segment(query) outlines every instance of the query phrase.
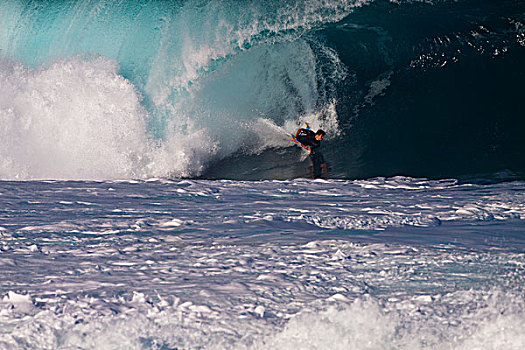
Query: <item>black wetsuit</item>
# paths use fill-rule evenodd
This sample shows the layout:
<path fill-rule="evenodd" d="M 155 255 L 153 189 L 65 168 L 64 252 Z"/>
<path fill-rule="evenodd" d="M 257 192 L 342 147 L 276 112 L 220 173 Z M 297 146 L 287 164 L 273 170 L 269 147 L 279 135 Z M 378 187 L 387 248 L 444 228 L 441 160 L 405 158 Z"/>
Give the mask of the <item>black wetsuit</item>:
<path fill-rule="evenodd" d="M 320 145 L 320 141 L 315 139 L 315 133 L 311 130 L 300 128 L 297 133 L 295 137 L 297 141 L 298 141 L 305 146 L 310 147 L 310 149 L 318 148 Z"/>
<path fill-rule="evenodd" d="M 321 141 L 315 138 L 316 133 L 311 130 L 305 129 L 299 129 L 297 132 L 295 137 L 301 144 L 310 148 L 310 152 L 309 156 L 312 162 L 312 167 L 313 177 L 317 178 L 323 176 L 323 170 L 322 166 L 325 162 L 323 155 L 316 149 L 319 148 Z"/>

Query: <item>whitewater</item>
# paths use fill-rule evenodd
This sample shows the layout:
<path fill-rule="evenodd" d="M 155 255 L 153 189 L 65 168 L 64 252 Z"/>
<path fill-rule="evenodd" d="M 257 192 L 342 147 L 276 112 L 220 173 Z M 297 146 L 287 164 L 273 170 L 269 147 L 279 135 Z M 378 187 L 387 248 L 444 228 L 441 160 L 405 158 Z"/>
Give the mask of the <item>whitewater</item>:
<path fill-rule="evenodd" d="M 0 292 L 0 344 L 3 349 L 277 349 L 299 348 L 356 349 L 520 349 L 525 344 L 524 247 L 525 192 L 523 182 L 492 185 L 470 185 L 449 181 L 398 178 L 355 181 L 328 180 L 304 180 L 255 182 L 151 179 L 147 181 L 88 182 L 84 181 L 4 182 L 0 185 L 1 220 Z"/>
<path fill-rule="evenodd" d="M 521 1 L 449 0 L 189 1 L 125 0 L 36 1 L 0 0 L 0 349 L 525 349 L 525 183 L 523 97 L 525 46 L 525 9 Z M 328 134 L 320 149 L 330 167 L 327 178 L 312 179 L 308 154 L 292 142 L 290 135 L 306 122 Z"/>

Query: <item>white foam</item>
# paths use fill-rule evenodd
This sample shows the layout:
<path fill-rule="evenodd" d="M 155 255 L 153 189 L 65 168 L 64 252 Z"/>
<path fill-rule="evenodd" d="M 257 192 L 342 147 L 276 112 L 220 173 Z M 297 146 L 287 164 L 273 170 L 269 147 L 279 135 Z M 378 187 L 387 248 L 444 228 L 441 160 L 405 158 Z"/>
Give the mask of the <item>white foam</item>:
<path fill-rule="evenodd" d="M 182 132 L 177 128 L 171 127 L 164 142 L 152 141 L 146 124 L 150 117 L 141 104 L 141 97 L 133 85 L 119 74 L 119 67 L 116 62 L 99 56 L 91 57 L 79 56 L 34 69 L 26 67 L 20 63 L 10 62 L 0 58 L 0 78 L 3 82 L 0 86 L 0 121 L 3 126 L 0 130 L 0 178 L 9 179 L 106 179 L 160 176 L 172 176 L 177 177 L 194 175 L 202 171 L 204 164 L 217 152 L 214 143 L 210 143 L 205 130 L 192 128 Z"/>
<path fill-rule="evenodd" d="M 141 158 L 148 145 L 145 130 L 145 122 L 147 115 L 140 103 L 140 96 L 132 85 L 118 74 L 118 65 L 113 61 L 100 57 L 85 59 L 77 57 L 68 60 L 62 60 L 45 67 L 34 69 L 0 59 L 0 122 L 3 126 L 0 130 L 0 178 L 111 178 L 132 176 L 136 168 L 135 158 Z"/>
<path fill-rule="evenodd" d="M 161 223 L 160 226 L 164 226 L 166 227 L 173 226 L 178 227 L 176 226 L 181 226 L 183 223 L 183 221 L 175 218 L 176 219 L 174 219 Z"/>
<path fill-rule="evenodd" d="M 394 298 L 384 306 L 369 298 L 361 298 L 346 306 L 333 306 L 321 312 L 306 311 L 293 317 L 282 330 L 257 342 L 250 348 L 257 349 L 381 349 L 391 348 L 402 349 L 521 349 L 525 343 L 523 328 L 524 318 L 522 312 L 523 302 L 518 302 L 512 295 L 497 299 L 504 304 L 515 303 L 515 310 L 495 305 L 481 303 L 476 306 L 472 305 L 470 312 L 474 311 L 475 315 L 449 308 L 450 315 L 442 315 L 438 301 L 425 312 L 438 312 L 430 318 L 425 318 L 424 314 L 411 311 L 419 309 L 418 303 L 422 300 L 427 304 L 433 300 L 426 295 L 414 304 L 408 301 L 401 301 Z M 447 297 L 461 297 L 462 293 L 445 296 Z M 484 297 L 491 298 L 495 295 L 490 293 Z M 456 300 L 461 304 L 465 300 Z M 468 297 L 475 298 L 475 294 Z"/>
<path fill-rule="evenodd" d="M 3 298 L 0 302 L 0 306 L 11 308 L 17 313 L 22 313 L 24 314 L 30 312 L 33 308 L 33 304 L 32 297 L 28 294 L 19 294 L 10 290 Z"/>
<path fill-rule="evenodd" d="M 348 308 L 342 310 L 332 307 L 322 313 L 305 313 L 293 318 L 285 327 L 283 331 L 266 338 L 253 348 L 257 349 L 375 349 L 386 348 L 390 345 L 392 340 L 391 336 L 394 332 L 396 323 L 387 316 L 383 314 L 377 304 L 367 302 L 357 301 Z"/>

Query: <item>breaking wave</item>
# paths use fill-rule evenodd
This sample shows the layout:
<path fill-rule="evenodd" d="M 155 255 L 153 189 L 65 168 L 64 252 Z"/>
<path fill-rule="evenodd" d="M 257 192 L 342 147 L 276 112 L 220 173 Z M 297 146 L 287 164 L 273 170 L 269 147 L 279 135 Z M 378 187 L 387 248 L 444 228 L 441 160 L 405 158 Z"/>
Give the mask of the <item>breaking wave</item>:
<path fill-rule="evenodd" d="M 0 179 L 102 179 L 164 177 L 193 177 L 254 179 L 299 177 L 305 170 L 289 165 L 305 162 L 288 138 L 305 120 L 329 133 L 324 152 L 332 168 L 331 177 L 348 178 L 397 175 L 442 177 L 506 171 L 512 177 L 521 177 L 524 170 L 520 96 L 525 50 L 524 12 L 522 6 L 507 0 L 494 5 L 489 1 L 330 1 L 131 1 L 117 4 L 104 0 L 86 0 L 75 2 L 49 2 L 6 0 L 0 6 Z"/>

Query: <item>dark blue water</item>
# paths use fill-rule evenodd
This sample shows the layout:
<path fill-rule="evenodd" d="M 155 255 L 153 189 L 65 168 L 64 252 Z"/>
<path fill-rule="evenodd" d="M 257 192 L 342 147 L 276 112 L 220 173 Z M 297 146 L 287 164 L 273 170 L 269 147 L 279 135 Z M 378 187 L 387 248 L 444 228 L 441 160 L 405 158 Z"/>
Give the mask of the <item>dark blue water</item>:
<path fill-rule="evenodd" d="M 364 178 L 382 175 L 404 174 L 437 178 L 489 179 L 493 181 L 514 178 L 523 178 L 525 163 L 523 156 L 525 144 L 521 131 L 525 126 L 523 117 L 523 85 L 525 81 L 525 54 L 523 25 L 525 6 L 518 1 L 444 1 L 433 4 L 418 2 L 391 3 L 386 1 L 378 1 L 357 9 L 342 20 L 312 33 L 336 51 L 341 61 L 349 70 L 349 75 L 337 84 L 333 94 L 337 100 L 337 112 L 343 131 L 342 135 L 327 142 L 323 149 L 332 164 L 333 176 L 344 178 Z M 213 176 L 221 176 L 212 170 Z"/>
<path fill-rule="evenodd" d="M 348 174 L 364 177 L 380 174 L 406 174 L 435 177 L 453 177 L 510 170 L 522 175 L 525 168 L 523 154 L 525 143 L 519 130 L 525 127 L 522 110 L 525 51 L 522 25 L 525 11 L 524 2 L 514 1 L 445 1 L 430 5 L 416 2 L 402 5 L 385 2 L 374 3 L 351 14 L 335 29 L 327 30 L 326 36 L 335 46 L 343 62 L 356 72 L 356 79 L 339 90 L 342 101 L 340 114 L 348 121 L 343 142 L 345 148 L 358 150 L 355 155 L 336 158 Z M 368 103 L 366 96 L 370 82 L 381 78 L 390 80 L 390 84 L 379 97 Z M 347 166 L 352 163 L 358 165 L 353 169 Z M 345 25 L 352 28 L 344 32 Z"/>

